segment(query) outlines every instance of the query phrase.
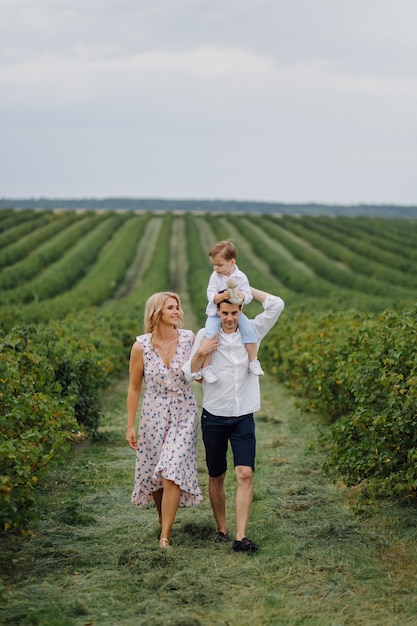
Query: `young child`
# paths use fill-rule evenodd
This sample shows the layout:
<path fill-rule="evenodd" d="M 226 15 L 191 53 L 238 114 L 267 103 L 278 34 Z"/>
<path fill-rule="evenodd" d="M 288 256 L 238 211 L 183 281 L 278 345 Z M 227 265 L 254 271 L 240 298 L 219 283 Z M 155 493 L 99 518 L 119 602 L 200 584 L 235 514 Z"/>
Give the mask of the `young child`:
<path fill-rule="evenodd" d="M 206 310 L 207 318 L 205 328 L 205 337 L 210 337 L 220 331 L 220 318 L 217 312 L 217 304 L 226 300 L 230 300 L 231 294 L 227 282 L 232 276 L 237 286 L 238 291 L 234 290 L 234 295 L 240 295 L 242 303 L 248 304 L 253 298 L 247 276 L 236 266 L 237 251 L 235 245 L 228 241 L 220 241 L 211 248 L 209 255 L 214 270 L 210 277 L 207 289 L 208 304 Z M 249 357 L 249 372 L 258 376 L 264 374 L 257 356 L 258 350 L 258 340 L 255 332 L 247 317 L 242 312 L 239 318 L 239 329 Z M 210 364 L 210 355 L 204 361 L 201 373 L 207 383 L 216 382 L 217 378 L 213 368 Z"/>

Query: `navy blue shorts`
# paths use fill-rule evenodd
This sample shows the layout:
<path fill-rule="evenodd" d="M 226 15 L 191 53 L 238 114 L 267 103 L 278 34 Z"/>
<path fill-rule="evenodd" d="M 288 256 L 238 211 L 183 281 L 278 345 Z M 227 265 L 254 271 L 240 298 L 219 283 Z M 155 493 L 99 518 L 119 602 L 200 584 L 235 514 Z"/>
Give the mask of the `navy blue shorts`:
<path fill-rule="evenodd" d="M 227 468 L 227 457 L 228 445 L 229 439 L 232 448 L 234 461 L 234 466 L 248 466 L 255 470 L 255 454 L 256 450 L 255 425 L 253 413 L 236 417 L 222 417 L 213 415 L 203 408 L 201 420 L 202 434 L 206 452 L 206 460 L 209 476 L 214 477 L 220 476 L 226 472 Z"/>

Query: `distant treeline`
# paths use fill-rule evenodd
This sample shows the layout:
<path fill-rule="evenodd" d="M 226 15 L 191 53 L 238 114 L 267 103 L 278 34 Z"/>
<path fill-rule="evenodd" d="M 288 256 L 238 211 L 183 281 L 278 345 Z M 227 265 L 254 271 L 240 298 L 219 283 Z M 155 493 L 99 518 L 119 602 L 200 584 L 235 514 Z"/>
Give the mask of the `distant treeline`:
<path fill-rule="evenodd" d="M 315 216 L 323 215 L 332 216 L 353 216 L 400 218 L 417 218 L 417 206 L 360 204 L 354 205 L 331 205 L 315 203 L 297 204 L 290 204 L 270 202 L 223 200 L 206 200 L 142 198 L 65 199 L 53 198 L 40 198 L 18 199 L 0 198 L 0 209 L 38 209 L 65 210 L 78 209 L 99 211 L 104 210 L 115 211 L 119 210 L 161 212 L 193 212 L 216 213 L 244 213 L 308 215 Z"/>

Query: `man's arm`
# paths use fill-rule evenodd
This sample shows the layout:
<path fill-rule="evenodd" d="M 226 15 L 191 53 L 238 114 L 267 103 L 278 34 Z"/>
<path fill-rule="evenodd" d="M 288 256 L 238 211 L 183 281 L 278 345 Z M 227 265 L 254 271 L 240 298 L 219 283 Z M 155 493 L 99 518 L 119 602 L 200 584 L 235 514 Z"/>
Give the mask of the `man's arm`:
<path fill-rule="evenodd" d="M 276 322 L 278 318 L 284 309 L 285 305 L 284 301 L 279 297 L 252 287 L 251 289 L 253 297 L 262 304 L 264 310 L 254 318 L 253 323 L 260 342 L 263 339 Z"/>
<path fill-rule="evenodd" d="M 258 301 L 262 303 L 265 301 L 268 295 L 272 295 L 260 290 L 255 288 L 251 287 L 251 290 L 253 298 Z"/>
<path fill-rule="evenodd" d="M 205 357 L 215 351 L 218 348 L 219 334 L 214 335 L 209 338 L 205 338 L 204 333 L 204 329 L 201 329 L 197 334 L 191 353 L 189 360 L 184 365 L 182 368 L 188 381 L 195 380 L 199 374 L 204 361 Z"/>

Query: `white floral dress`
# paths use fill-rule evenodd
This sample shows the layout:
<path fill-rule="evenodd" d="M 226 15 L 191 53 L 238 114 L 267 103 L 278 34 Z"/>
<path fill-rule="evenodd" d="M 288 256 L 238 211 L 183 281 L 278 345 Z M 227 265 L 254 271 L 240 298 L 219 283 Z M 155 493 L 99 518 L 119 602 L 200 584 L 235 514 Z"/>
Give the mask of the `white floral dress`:
<path fill-rule="evenodd" d="M 181 368 L 188 359 L 192 348 L 194 337 L 192 331 L 180 329 L 178 345 L 170 367 L 167 368 L 158 352 L 152 347 L 150 334 L 141 335 L 136 338 L 142 347 L 143 353 L 145 392 L 143 400 L 138 436 L 138 447 L 136 461 L 135 484 L 131 499 L 133 504 L 144 505 L 153 500 L 153 492 L 162 488 L 162 476 L 180 486 L 180 506 L 193 506 L 201 502 L 202 497 L 198 482 L 197 455 L 197 439 L 198 409 L 195 396 L 187 381 Z"/>

